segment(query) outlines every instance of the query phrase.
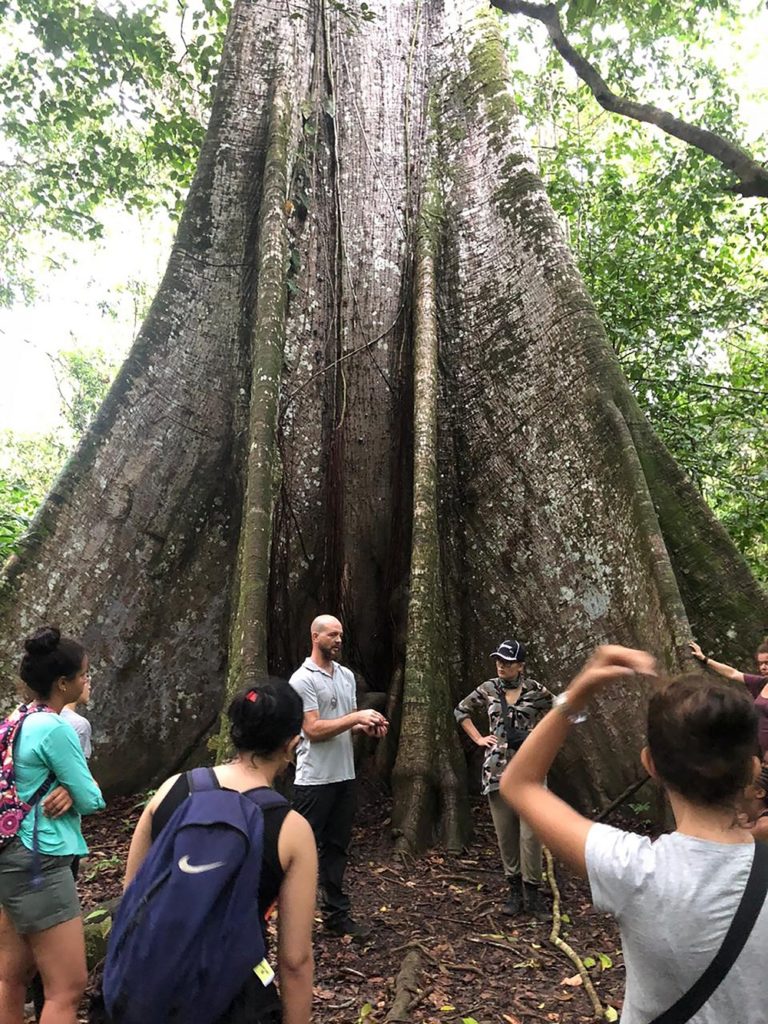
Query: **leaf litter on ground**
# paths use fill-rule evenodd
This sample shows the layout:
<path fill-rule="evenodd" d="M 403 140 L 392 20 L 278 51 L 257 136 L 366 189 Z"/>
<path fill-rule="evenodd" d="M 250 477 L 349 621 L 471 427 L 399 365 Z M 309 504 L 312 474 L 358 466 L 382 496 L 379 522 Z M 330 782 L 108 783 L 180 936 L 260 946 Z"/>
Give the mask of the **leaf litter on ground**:
<path fill-rule="evenodd" d="M 593 1019 L 590 1001 L 572 974 L 572 962 L 547 942 L 552 921 L 539 922 L 527 917 L 508 919 L 499 912 L 507 891 L 487 803 L 479 798 L 473 805 L 475 832 L 469 848 L 459 856 L 433 850 L 423 857 L 405 861 L 395 860 L 388 828 L 389 800 L 379 784 L 364 777 L 347 878 L 355 917 L 373 927 L 369 938 L 363 944 L 325 936 L 318 913 L 315 937 L 315 1017 L 325 1024 L 383 1024 L 394 999 L 397 975 L 409 948 L 420 952 L 419 994 L 409 1010 L 411 1024 L 460 1024 L 463 1020 L 484 1024 L 582 1024 Z M 624 972 L 616 923 L 591 907 L 588 884 L 559 868 L 564 936 L 590 966 L 589 972 L 604 1005 L 615 1008 L 615 1021 L 622 1004 Z M 80 888 L 84 912 L 119 894 L 128 844 L 141 807 L 134 796 L 114 799 L 104 813 L 84 820 L 84 829 L 92 854 L 82 867 Z"/>

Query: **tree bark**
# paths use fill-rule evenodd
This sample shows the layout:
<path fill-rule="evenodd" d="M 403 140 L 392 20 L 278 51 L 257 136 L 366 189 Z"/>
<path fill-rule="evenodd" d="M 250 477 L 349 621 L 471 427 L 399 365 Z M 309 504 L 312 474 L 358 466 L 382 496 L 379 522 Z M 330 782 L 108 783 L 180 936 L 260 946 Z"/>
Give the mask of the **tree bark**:
<path fill-rule="evenodd" d="M 451 713 L 452 695 L 446 654 L 454 647 L 445 626 L 447 606 L 440 554 L 440 532 L 438 520 L 438 405 L 439 383 L 435 247 L 440 220 L 439 200 L 433 182 L 427 182 L 415 245 L 413 321 L 413 491 L 412 536 L 406 656 L 400 720 L 400 741 L 392 779 L 394 803 L 393 822 L 400 848 L 408 851 L 429 846 L 435 837 L 435 826 L 445 847 L 460 851 L 469 835 L 469 817 L 465 789 L 461 783 L 461 752 Z"/>
<path fill-rule="evenodd" d="M 370 22 L 323 3 L 239 2 L 233 6 L 213 115 L 167 272 L 143 330 L 104 407 L 37 517 L 24 546 L 4 571 L 0 601 L 0 648 L 8 681 L 24 634 L 46 619 L 85 639 L 95 671 L 93 718 L 97 774 L 109 790 L 138 788 L 196 755 L 228 694 L 264 670 L 287 675 L 308 651 L 308 625 L 319 611 L 341 615 L 347 641 L 344 658 L 370 690 L 387 691 L 393 727 L 379 765 L 393 769 L 394 820 L 402 846 L 414 850 L 436 838 L 453 847 L 467 838 L 465 779 L 451 709 L 457 699 L 492 672 L 488 652 L 511 634 L 529 643 L 531 674 L 559 691 L 595 643 L 608 640 L 649 647 L 671 671 L 684 664 L 691 629 L 714 650 L 744 664 L 767 618 L 766 601 L 729 540 L 647 426 L 618 368 L 522 137 L 497 21 L 481 4 L 423 0 L 378 5 Z M 645 693 L 633 683 L 605 698 L 562 756 L 553 784 L 584 807 L 602 806 L 634 780 L 644 727 Z"/>

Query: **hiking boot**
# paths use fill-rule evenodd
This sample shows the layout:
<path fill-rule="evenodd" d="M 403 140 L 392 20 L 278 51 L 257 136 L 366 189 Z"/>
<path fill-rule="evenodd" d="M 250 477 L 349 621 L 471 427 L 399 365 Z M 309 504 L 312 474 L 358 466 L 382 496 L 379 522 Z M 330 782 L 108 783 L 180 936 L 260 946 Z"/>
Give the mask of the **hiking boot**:
<path fill-rule="evenodd" d="M 338 937 L 351 936 L 354 941 L 362 941 L 367 938 L 370 934 L 371 929 L 357 922 L 349 916 L 336 920 L 332 920 L 324 922 L 324 930 L 331 935 Z"/>
<path fill-rule="evenodd" d="M 520 914 L 523 909 L 523 894 L 521 881 L 521 877 L 519 876 L 508 877 L 507 881 L 509 885 L 509 896 L 502 908 L 502 913 L 507 916 L 515 916 Z"/>
<path fill-rule="evenodd" d="M 549 910 L 538 885 L 524 881 L 523 885 L 525 897 L 525 906 L 528 913 L 540 920 L 547 920 L 550 916 Z"/>

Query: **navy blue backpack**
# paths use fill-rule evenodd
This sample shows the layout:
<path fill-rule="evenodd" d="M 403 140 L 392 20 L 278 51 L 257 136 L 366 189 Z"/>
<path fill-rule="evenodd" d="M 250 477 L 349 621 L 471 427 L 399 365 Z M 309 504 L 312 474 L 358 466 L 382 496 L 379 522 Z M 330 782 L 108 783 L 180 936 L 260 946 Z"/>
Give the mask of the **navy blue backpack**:
<path fill-rule="evenodd" d="M 177 808 L 153 844 L 145 860 L 125 892 L 112 926 L 103 976 L 103 993 L 107 1011 L 115 1024 L 211 1024 L 226 1011 L 254 968 L 264 959 L 266 951 L 258 903 L 264 835 L 263 809 L 286 804 L 285 799 L 270 789 L 261 789 L 242 794 L 220 788 L 212 769 L 201 768 L 188 773 L 190 794 Z"/>

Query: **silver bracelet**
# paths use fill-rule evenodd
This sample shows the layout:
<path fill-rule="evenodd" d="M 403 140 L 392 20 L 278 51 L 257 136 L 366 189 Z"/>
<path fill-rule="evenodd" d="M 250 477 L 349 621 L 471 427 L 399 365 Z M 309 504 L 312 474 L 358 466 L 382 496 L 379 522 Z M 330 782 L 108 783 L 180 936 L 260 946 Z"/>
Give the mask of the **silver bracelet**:
<path fill-rule="evenodd" d="M 560 712 L 571 724 L 576 725 L 583 723 L 589 717 L 587 711 L 583 710 L 579 712 L 571 712 L 569 709 L 570 705 L 568 697 L 567 690 L 554 697 L 552 707 Z"/>

